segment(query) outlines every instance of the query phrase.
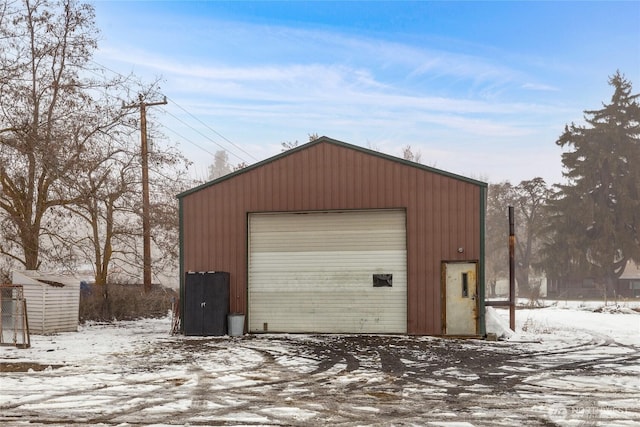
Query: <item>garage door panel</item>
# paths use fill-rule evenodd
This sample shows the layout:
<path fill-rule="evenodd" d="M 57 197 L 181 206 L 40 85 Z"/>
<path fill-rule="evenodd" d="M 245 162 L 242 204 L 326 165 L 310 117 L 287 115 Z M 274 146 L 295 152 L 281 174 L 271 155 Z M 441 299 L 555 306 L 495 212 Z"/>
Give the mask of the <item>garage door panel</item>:
<path fill-rule="evenodd" d="M 263 284 L 252 287 L 252 294 L 257 294 L 258 292 L 277 291 L 279 292 L 294 289 L 298 292 L 304 292 L 308 291 L 313 293 L 332 292 L 338 292 L 345 293 L 349 290 L 357 292 L 361 295 L 366 294 L 373 291 L 373 282 L 370 275 L 368 280 L 361 277 L 359 282 L 343 280 L 338 276 L 323 279 L 309 280 L 305 283 L 291 278 L 281 279 L 274 275 L 273 279 L 268 281 L 268 284 Z M 404 292 L 406 281 L 393 275 L 393 287 L 382 286 L 375 288 L 390 291 Z"/>
<path fill-rule="evenodd" d="M 333 230 L 350 231 L 354 230 L 359 231 L 376 231 L 395 228 L 398 229 L 403 228 L 402 224 L 398 222 L 396 217 L 390 216 L 381 216 L 379 212 L 392 212 L 390 211 L 370 210 L 372 211 L 319 212 L 297 213 L 292 214 L 272 213 L 257 214 L 252 216 L 252 223 L 257 227 L 259 232 L 265 231 L 264 224 L 268 226 L 267 230 L 278 233 L 297 232 L 296 230 L 300 230 L 304 232 Z M 275 217 L 280 218 L 284 215 L 287 215 L 286 221 L 282 222 L 272 219 Z M 403 215 L 404 211 L 396 210 L 398 214 Z"/>
<path fill-rule="evenodd" d="M 370 272 L 355 272 L 349 271 L 345 268 L 342 272 L 337 270 L 323 272 L 315 270 L 313 271 L 299 271 L 295 273 L 285 274 L 279 271 L 273 271 L 261 273 L 259 281 L 255 280 L 252 283 L 252 292 L 275 290 L 280 288 L 285 289 L 294 289 L 298 292 L 310 291 L 313 292 L 321 292 L 329 287 L 334 287 L 338 289 L 342 292 L 348 292 L 354 290 L 361 293 L 371 291 L 373 287 L 373 274 Z M 398 273 L 387 270 L 378 274 L 392 273 L 392 286 L 388 287 L 379 287 L 383 289 L 396 290 L 404 292 L 406 285 L 406 273 Z"/>
<path fill-rule="evenodd" d="M 376 251 L 381 246 L 388 250 L 403 250 L 406 246 L 406 242 L 398 236 L 403 230 L 370 231 L 365 237 L 362 231 L 355 231 L 351 232 L 334 230 L 327 230 L 323 232 L 264 232 L 254 234 L 253 251 L 257 253 L 262 252 L 279 252 L 316 251 L 320 252 L 335 251 Z"/>
<path fill-rule="evenodd" d="M 328 252 L 286 252 L 255 253 L 252 257 L 252 268 L 250 272 L 254 274 L 254 278 L 260 277 L 264 272 L 273 271 L 293 272 L 300 271 L 328 271 L 346 269 L 350 271 L 377 272 L 388 271 L 386 272 L 404 271 L 406 259 L 403 251 L 372 251 L 355 253 L 346 251 Z"/>
<path fill-rule="evenodd" d="M 406 333 L 406 228 L 404 211 L 365 211 L 355 212 L 296 214 L 251 214 L 249 221 L 250 254 L 249 259 L 249 330 L 255 332 L 267 330 L 282 332 L 335 332 Z M 393 274 L 392 287 L 373 287 L 373 274 Z"/>
<path fill-rule="evenodd" d="M 264 320 L 255 326 L 253 332 L 267 331 L 278 332 L 287 332 L 378 333 L 385 330 L 390 330 L 396 332 L 405 328 L 406 319 L 392 318 L 385 314 L 391 311 L 400 311 L 404 310 L 404 304 L 399 302 L 391 303 L 389 296 L 386 292 L 381 292 L 378 298 L 362 298 L 361 293 L 342 297 L 330 304 L 326 304 L 326 299 L 310 293 L 295 293 L 287 295 L 283 292 L 255 296 L 264 300 L 265 304 L 261 304 L 259 308 L 252 309 L 252 315 Z M 291 303 L 283 305 L 283 301 Z M 267 323 L 266 331 L 263 323 Z"/>

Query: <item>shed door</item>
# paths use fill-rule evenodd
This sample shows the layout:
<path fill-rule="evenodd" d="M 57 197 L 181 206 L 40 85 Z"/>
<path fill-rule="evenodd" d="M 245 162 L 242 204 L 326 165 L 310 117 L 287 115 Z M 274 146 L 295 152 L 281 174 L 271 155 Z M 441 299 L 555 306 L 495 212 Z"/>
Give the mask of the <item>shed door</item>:
<path fill-rule="evenodd" d="M 445 312 L 444 333 L 447 335 L 477 335 L 477 312 L 478 308 L 477 293 L 477 263 L 473 262 L 447 262 L 443 264 L 443 276 L 444 280 L 443 287 L 443 293 L 445 301 Z"/>
<path fill-rule="evenodd" d="M 407 319 L 406 229 L 405 212 L 397 210 L 367 211 L 260 214 L 252 214 L 249 218 L 249 332 L 406 333 Z"/>

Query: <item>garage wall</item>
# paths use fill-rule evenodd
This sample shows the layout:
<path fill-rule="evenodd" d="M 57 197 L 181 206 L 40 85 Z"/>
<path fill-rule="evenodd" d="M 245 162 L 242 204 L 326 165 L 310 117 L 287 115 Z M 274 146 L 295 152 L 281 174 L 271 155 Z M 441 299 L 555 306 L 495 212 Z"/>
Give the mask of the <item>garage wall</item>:
<path fill-rule="evenodd" d="M 360 333 L 405 333 L 407 313 L 406 274 L 406 234 L 405 213 L 401 210 L 381 211 L 363 211 L 261 214 L 249 215 L 249 274 L 248 278 L 249 302 L 248 321 L 249 332 L 331 332 Z M 390 286 L 373 286 L 373 274 L 392 274 Z"/>
<path fill-rule="evenodd" d="M 243 170 L 179 195 L 181 218 L 181 271 L 227 271 L 231 273 L 231 311 L 247 312 L 248 214 L 270 212 L 382 209 L 404 209 L 406 213 L 407 245 L 407 333 L 433 335 L 441 334 L 440 265 L 441 260 L 473 260 L 482 258 L 481 236 L 483 232 L 483 213 L 486 184 L 323 137 Z"/>

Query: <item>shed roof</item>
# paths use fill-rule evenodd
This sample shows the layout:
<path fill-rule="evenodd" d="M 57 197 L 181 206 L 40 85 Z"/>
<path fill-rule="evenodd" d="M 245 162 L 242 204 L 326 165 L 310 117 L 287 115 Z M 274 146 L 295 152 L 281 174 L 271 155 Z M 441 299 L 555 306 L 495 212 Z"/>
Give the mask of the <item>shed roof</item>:
<path fill-rule="evenodd" d="M 73 277 L 58 275 L 51 273 L 32 270 L 26 270 L 24 271 L 12 271 L 12 280 L 13 284 L 22 285 L 46 285 L 60 288 L 64 287 L 77 288 L 79 289 L 81 281 Z"/>
<path fill-rule="evenodd" d="M 288 156 L 295 155 L 295 154 L 319 144 L 329 144 L 348 149 L 357 151 L 398 163 L 455 179 L 483 187 L 487 187 L 487 183 L 467 177 L 442 170 L 372 150 L 337 140 L 324 136 L 315 140 L 288 150 L 284 152 L 228 174 L 185 191 L 177 195 L 179 199 L 201 190 L 263 166 Z"/>

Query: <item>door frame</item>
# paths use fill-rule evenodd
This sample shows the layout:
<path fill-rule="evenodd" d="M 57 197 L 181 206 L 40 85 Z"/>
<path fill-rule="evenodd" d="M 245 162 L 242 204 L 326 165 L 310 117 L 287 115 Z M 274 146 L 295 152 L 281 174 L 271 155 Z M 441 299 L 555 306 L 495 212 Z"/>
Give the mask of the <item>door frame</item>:
<path fill-rule="evenodd" d="M 480 304 L 481 296 L 479 275 L 480 267 L 480 262 L 477 260 L 445 260 L 441 261 L 441 332 L 443 336 L 456 337 L 454 336 L 467 337 L 475 337 L 479 336 L 480 330 Z M 446 322 L 447 318 L 447 293 L 446 268 L 447 264 L 475 264 L 476 289 L 475 290 L 475 313 L 474 317 L 475 323 L 475 333 L 472 335 L 447 334 Z"/>

